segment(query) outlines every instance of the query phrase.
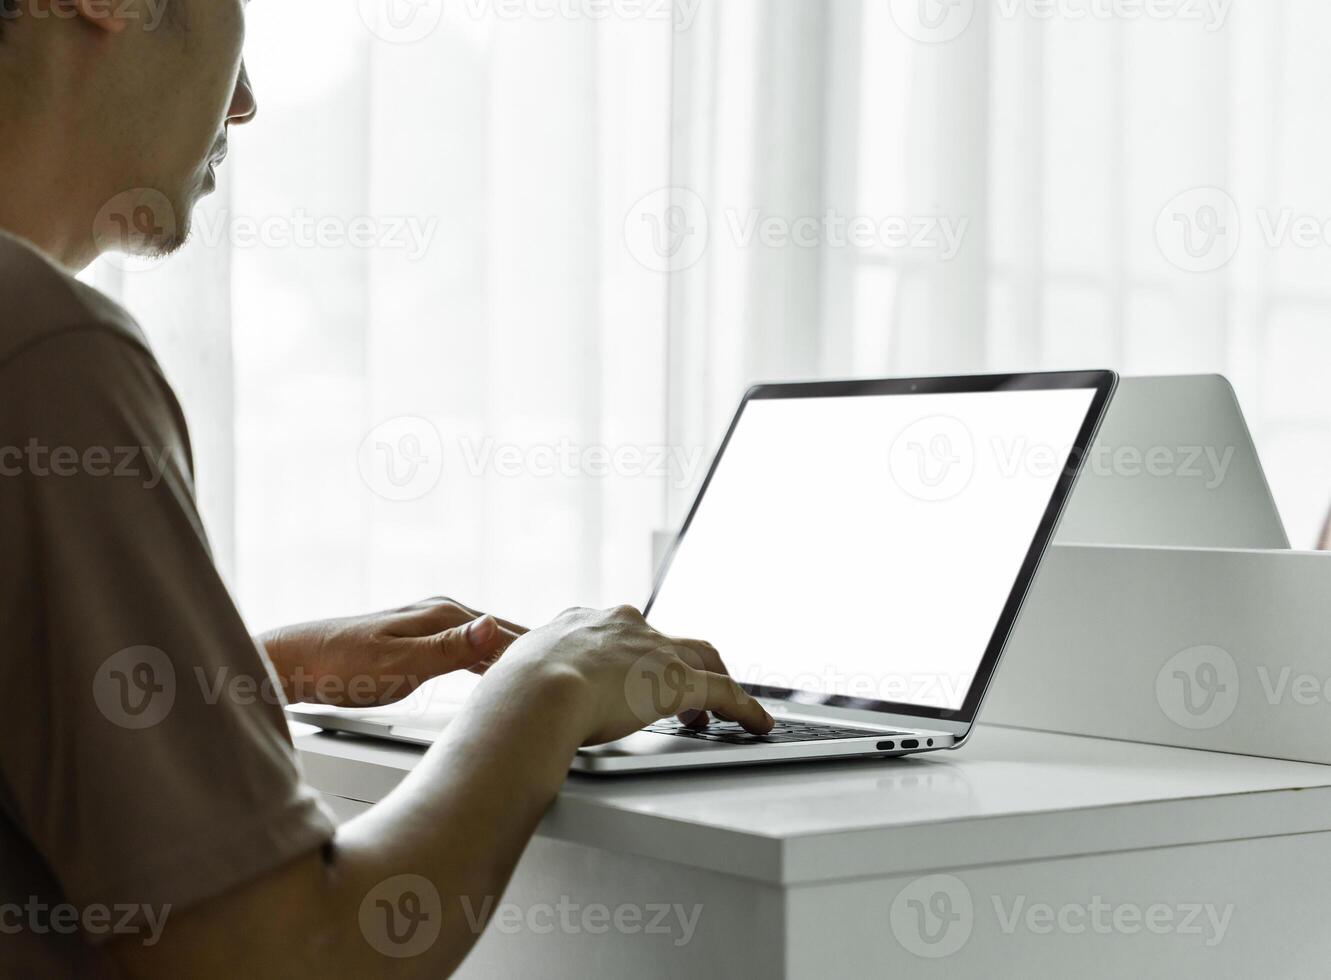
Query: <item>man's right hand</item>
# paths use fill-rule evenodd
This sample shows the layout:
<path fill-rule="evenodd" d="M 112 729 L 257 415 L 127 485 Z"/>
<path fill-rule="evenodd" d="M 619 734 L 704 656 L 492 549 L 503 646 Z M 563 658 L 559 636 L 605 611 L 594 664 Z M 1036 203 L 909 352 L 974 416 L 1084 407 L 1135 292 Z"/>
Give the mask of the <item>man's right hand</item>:
<path fill-rule="evenodd" d="M 486 677 L 485 684 L 512 685 L 514 697 L 550 697 L 549 689 L 558 685 L 577 721 L 584 745 L 600 744 L 622 738 L 660 719 L 676 714 L 692 723 L 705 722 L 707 711 L 736 722 L 752 733 L 765 735 L 775 723 L 765 709 L 730 677 L 717 650 L 705 641 L 669 637 L 652 628 L 636 608 L 621 606 L 608 610 L 570 609 L 549 624 L 518 639 Z"/>

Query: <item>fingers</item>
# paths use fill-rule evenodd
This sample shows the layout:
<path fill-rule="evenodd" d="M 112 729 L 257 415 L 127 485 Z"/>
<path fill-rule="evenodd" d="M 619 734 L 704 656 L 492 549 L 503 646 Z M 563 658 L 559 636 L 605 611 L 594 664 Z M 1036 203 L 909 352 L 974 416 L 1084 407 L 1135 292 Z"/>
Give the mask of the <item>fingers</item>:
<path fill-rule="evenodd" d="M 436 632 L 459 625 L 467 621 L 478 619 L 485 614 L 451 598 L 443 597 L 435 597 L 405 608 L 402 612 L 409 614 L 425 625 L 428 632 Z M 509 633 L 518 636 L 529 632 L 528 628 L 498 617 L 494 617 L 497 624 Z"/>
<path fill-rule="evenodd" d="M 729 720 L 737 722 L 747 731 L 759 735 L 769 733 L 774 725 L 774 720 L 758 701 L 744 691 L 740 684 L 726 674 L 695 670 L 694 682 L 689 687 L 702 693 L 701 704 L 689 705 L 703 711 L 711 711 Z"/>
<path fill-rule="evenodd" d="M 682 658 L 698 669 L 714 673 L 725 674 L 729 672 L 716 648 L 711 644 L 703 641 L 681 638 L 670 638 L 682 649 L 679 651 Z"/>
<path fill-rule="evenodd" d="M 498 617 L 493 617 L 500 627 L 508 632 L 519 636 L 529 632 L 528 628 Z M 466 605 L 451 599 L 444 599 L 439 601 L 448 603 L 463 611 L 470 617 L 476 618 L 484 615 L 480 611 L 473 609 Z"/>
<path fill-rule="evenodd" d="M 498 617 L 493 617 L 499 626 L 507 633 L 515 637 L 523 635 L 529 632 L 529 628 Z M 474 616 L 480 616 L 481 612 L 469 611 Z"/>
<path fill-rule="evenodd" d="M 719 653 L 713 645 L 704 641 L 676 638 L 672 638 L 677 645 L 677 654 L 687 663 L 698 670 L 718 674 L 729 674 L 728 670 L 722 660 Z M 706 727 L 710 720 L 707 712 L 690 710 L 677 715 L 679 722 L 688 727 L 697 729 Z M 735 720 L 720 712 L 716 713 L 724 720 Z"/>

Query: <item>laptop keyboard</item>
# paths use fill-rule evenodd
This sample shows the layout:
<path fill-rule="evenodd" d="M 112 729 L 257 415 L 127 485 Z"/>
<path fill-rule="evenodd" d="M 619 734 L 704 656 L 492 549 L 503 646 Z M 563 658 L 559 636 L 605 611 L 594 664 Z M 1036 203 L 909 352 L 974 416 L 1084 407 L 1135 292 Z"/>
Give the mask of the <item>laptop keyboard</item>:
<path fill-rule="evenodd" d="M 665 720 L 646 727 L 644 731 L 708 741 L 735 744 L 763 744 L 830 740 L 834 739 L 901 736 L 908 733 L 848 728 L 825 724 L 778 719 L 772 731 L 766 735 L 755 735 L 747 732 L 737 723 L 713 718 L 705 728 L 690 728 L 673 719 Z"/>

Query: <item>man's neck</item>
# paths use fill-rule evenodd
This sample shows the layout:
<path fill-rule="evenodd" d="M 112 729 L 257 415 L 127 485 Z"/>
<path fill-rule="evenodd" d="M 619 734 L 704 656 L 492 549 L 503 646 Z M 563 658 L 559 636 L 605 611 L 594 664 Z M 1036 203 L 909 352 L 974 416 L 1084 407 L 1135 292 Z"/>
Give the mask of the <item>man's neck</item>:
<path fill-rule="evenodd" d="M 0 119 L 4 119 L 0 151 L 0 229 L 27 242 L 72 273 L 78 273 L 97 257 L 93 226 L 101 203 L 98 199 L 103 174 L 93 162 L 99 158 L 94 148 L 82 142 L 95 136 L 97 129 L 80 116 L 80 100 L 68 98 L 75 86 L 89 82 L 76 66 L 47 63 L 39 65 L 30 56 L 7 54 L 14 60 L 0 64 Z M 74 74 L 60 79 L 63 68 L 70 68 Z"/>
<path fill-rule="evenodd" d="M 78 176 L 60 173 L 61 161 L 52 159 L 42 160 L 40 153 L 15 153 L 20 145 L 25 151 L 36 146 L 34 141 L 24 142 L 21 134 L 13 143 L 8 140 L 0 152 L 0 182 L 6 190 L 0 203 L 0 229 L 30 244 L 75 275 L 97 258 L 92 230 L 97 208 L 89 202 L 86 187 L 79 187 Z"/>

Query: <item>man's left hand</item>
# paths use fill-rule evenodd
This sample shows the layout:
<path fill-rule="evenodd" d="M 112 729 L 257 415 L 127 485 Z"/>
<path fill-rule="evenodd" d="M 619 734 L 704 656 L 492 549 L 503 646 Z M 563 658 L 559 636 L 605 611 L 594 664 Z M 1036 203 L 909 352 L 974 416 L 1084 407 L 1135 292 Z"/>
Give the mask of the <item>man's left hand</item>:
<path fill-rule="evenodd" d="M 289 702 L 311 702 L 350 707 L 372 707 L 400 701 L 427 680 L 459 669 L 483 674 L 526 629 L 511 622 L 490 616 L 447 598 L 433 598 L 396 611 L 311 623 L 274 630 L 258 638 L 276 668 Z"/>

